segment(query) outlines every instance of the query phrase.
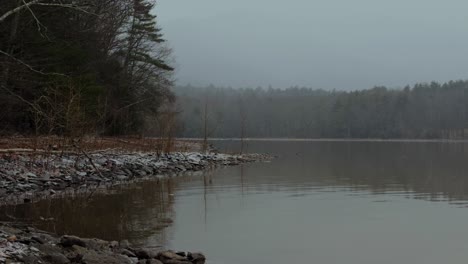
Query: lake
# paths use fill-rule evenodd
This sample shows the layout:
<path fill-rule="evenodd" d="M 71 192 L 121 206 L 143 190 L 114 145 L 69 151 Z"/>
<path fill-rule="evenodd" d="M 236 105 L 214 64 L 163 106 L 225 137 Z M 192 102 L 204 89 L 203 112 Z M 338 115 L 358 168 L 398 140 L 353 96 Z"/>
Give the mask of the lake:
<path fill-rule="evenodd" d="M 127 239 L 140 246 L 205 252 L 210 263 L 223 264 L 253 263 L 258 264 L 284 263 L 357 264 L 394 263 L 430 264 L 451 263 L 465 263 L 468 254 L 468 143 L 461 142 L 309 141 L 248 141 L 246 145 L 247 152 L 270 153 L 279 157 L 271 162 L 247 164 L 178 176 L 167 180 L 141 182 L 113 187 L 109 190 L 1 208 L 0 220 L 22 222 L 62 234 L 69 234 L 113 240 Z M 215 141 L 212 143 L 222 151 L 233 152 L 239 150 L 239 141 Z"/>

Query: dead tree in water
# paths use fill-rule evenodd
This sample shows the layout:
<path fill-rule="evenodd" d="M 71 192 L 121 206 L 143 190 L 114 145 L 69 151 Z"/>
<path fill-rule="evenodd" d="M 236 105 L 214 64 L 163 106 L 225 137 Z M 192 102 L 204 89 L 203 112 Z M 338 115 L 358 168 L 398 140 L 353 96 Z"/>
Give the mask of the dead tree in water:
<path fill-rule="evenodd" d="M 208 140 L 207 142 L 208 136 L 208 102 L 209 101 L 205 100 L 204 111 L 203 117 L 204 123 L 203 128 L 204 126 L 203 139 L 203 152 L 206 152 L 208 148 Z"/>
<path fill-rule="evenodd" d="M 245 135 L 247 114 L 244 105 L 244 103 L 241 98 L 239 101 L 239 105 L 240 123 L 240 154 L 242 155 L 244 151 L 244 141 Z"/>
<path fill-rule="evenodd" d="M 213 113 L 209 111 L 209 105 L 213 106 L 218 101 L 217 98 L 210 98 L 207 91 L 205 97 L 203 109 L 204 109 L 201 117 L 203 133 L 203 152 L 207 152 L 208 150 L 208 138 L 211 137 L 221 123 L 222 121 L 222 114 L 218 111 L 214 116 Z M 215 109 L 218 107 L 212 107 Z"/>

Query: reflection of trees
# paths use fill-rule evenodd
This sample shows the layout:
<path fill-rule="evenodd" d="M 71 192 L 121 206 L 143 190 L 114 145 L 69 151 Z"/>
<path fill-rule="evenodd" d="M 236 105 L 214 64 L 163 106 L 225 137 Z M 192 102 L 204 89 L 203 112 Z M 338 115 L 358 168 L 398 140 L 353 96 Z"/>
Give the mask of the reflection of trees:
<path fill-rule="evenodd" d="M 108 240 L 116 240 L 129 239 L 135 243 L 142 243 L 151 236 L 151 239 L 160 244 L 164 244 L 167 239 L 164 228 L 172 223 L 173 214 L 172 209 L 174 201 L 171 195 L 174 191 L 176 180 L 149 181 L 115 187 L 104 193 L 97 193 L 90 197 L 86 195 L 78 195 L 61 199 L 44 200 L 37 203 L 2 208 L 0 217 L 10 221 L 15 218 L 19 221 L 23 220 L 32 221 L 34 225 L 41 229 L 62 234 L 71 234 L 86 237 L 96 237 Z"/>
<path fill-rule="evenodd" d="M 334 178 L 337 184 L 343 184 L 353 186 L 357 188 L 361 186 L 370 189 L 374 192 L 394 191 L 398 192 L 405 191 L 416 193 L 418 197 L 431 200 L 441 198 L 461 200 L 468 200 L 468 180 L 466 176 L 468 155 L 465 151 L 466 144 L 428 143 L 345 143 L 343 144 L 335 144 L 326 155 L 322 155 L 324 164 L 328 164 L 331 169 L 330 173 Z M 345 151 L 346 147 L 350 151 Z"/>
<path fill-rule="evenodd" d="M 235 192 L 244 199 L 256 192 L 282 192 L 305 194 L 311 189 L 334 190 L 340 191 L 344 189 L 352 191 L 379 193 L 387 192 L 411 195 L 418 198 L 432 200 L 439 199 L 468 201 L 468 144 L 458 143 L 419 143 L 335 142 L 249 142 L 248 151 L 275 154 L 279 154 L 280 158 L 270 163 L 254 163 L 212 171 L 198 172 L 193 176 L 181 177 L 163 181 L 144 182 L 112 188 L 106 193 L 97 193 L 88 200 L 87 194 L 61 199 L 45 200 L 35 204 L 29 204 L 13 207 L 0 208 L 0 220 L 11 221 L 15 216 L 18 222 L 22 219 L 31 219 L 38 228 L 56 232 L 62 234 L 67 233 L 87 237 L 97 237 L 109 240 L 129 239 L 134 242 L 148 245 L 167 244 L 170 235 L 164 227 L 170 224 L 175 215 L 173 192 L 193 185 L 200 189 L 191 194 L 204 201 L 205 222 L 207 220 L 211 202 L 224 192 Z M 54 218 L 54 221 L 41 221 L 39 217 Z M 239 149 L 236 144 L 232 149 Z"/>
<path fill-rule="evenodd" d="M 280 191 L 285 189 L 298 192 L 317 187 L 344 188 L 354 191 L 363 190 L 369 190 L 374 193 L 390 192 L 405 193 L 413 193 L 414 197 L 431 200 L 439 199 L 456 200 L 468 200 L 468 143 L 418 142 L 344 142 L 250 142 L 248 151 L 276 154 L 281 157 L 269 164 L 247 164 L 245 168 L 242 185 L 250 191 Z M 226 146 L 235 148 L 233 142 L 216 143 L 222 148 Z"/>

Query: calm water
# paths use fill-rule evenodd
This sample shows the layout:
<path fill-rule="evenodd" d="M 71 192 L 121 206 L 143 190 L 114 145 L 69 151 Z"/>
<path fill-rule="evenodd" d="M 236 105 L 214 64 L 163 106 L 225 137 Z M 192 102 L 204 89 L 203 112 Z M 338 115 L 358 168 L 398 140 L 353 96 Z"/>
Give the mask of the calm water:
<path fill-rule="evenodd" d="M 44 201 L 34 204 L 2 208 L 0 219 L 6 221 L 23 221 L 51 231 L 115 240 L 128 239 L 137 244 L 152 247 L 160 246 L 183 250 L 198 250 L 207 254 L 211 263 L 224 264 L 255 263 L 317 263 L 326 264 L 409 263 L 416 264 L 465 263 L 468 258 L 468 143 L 350 142 L 247 142 L 249 152 L 264 152 L 281 155 L 271 163 L 249 164 L 179 177 L 159 182 L 145 182 L 112 188 L 109 192 L 84 195 Z M 238 149 L 237 142 L 214 142 L 221 150 L 232 151 Z"/>

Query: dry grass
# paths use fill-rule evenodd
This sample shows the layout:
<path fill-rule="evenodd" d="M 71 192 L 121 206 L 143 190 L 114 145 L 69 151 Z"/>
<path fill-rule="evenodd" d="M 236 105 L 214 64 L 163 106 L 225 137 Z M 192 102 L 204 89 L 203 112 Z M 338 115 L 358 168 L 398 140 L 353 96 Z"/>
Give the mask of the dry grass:
<path fill-rule="evenodd" d="M 77 145 L 81 149 L 87 152 L 109 151 L 144 152 L 156 152 L 158 153 L 179 151 L 183 152 L 200 150 L 200 144 L 196 142 L 183 140 L 173 140 L 169 141 L 158 138 L 119 137 L 83 137 L 78 139 L 74 139 L 54 136 L 42 137 L 22 137 L 16 136 L 14 137 L 4 137 L 0 138 L 0 150 L 17 149 L 39 150 L 48 151 L 75 151 Z"/>

